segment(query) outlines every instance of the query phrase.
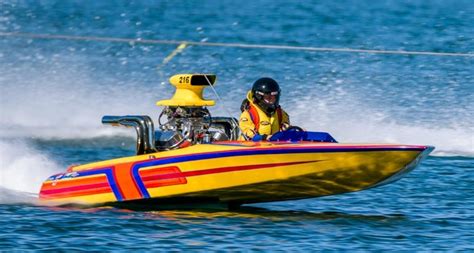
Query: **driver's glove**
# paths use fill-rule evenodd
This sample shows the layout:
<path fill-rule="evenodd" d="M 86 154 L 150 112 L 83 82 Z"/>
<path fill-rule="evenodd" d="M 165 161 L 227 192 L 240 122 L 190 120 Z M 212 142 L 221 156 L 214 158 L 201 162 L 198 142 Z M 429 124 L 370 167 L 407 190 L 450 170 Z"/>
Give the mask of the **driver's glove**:
<path fill-rule="evenodd" d="M 283 131 L 287 130 L 290 126 L 291 125 L 287 123 L 283 123 L 280 129 L 282 131 Z"/>

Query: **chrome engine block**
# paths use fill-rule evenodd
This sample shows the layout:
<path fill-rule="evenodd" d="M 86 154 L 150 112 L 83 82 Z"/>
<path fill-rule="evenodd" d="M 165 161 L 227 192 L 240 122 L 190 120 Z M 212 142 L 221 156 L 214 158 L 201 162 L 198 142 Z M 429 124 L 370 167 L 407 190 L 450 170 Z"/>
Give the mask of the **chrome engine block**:
<path fill-rule="evenodd" d="M 149 116 L 143 115 L 111 116 L 103 116 L 102 123 L 117 126 L 134 127 L 137 133 L 136 150 L 136 154 L 145 154 L 159 151 L 175 149 L 186 146 L 202 143 L 211 143 L 216 141 L 237 140 L 239 136 L 240 132 L 236 119 L 228 117 L 212 117 L 208 109 L 204 107 L 165 107 L 158 118 L 158 127 L 155 132 L 153 121 Z M 166 121 L 162 123 L 163 117 L 166 117 Z"/>

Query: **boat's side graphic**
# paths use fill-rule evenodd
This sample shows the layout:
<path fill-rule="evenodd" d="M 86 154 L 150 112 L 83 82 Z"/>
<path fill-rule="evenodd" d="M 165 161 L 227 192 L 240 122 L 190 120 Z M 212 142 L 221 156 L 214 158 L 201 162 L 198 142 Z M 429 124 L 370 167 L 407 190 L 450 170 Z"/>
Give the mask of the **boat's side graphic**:
<path fill-rule="evenodd" d="M 381 157 L 387 157 L 387 175 L 396 172 L 394 167 L 404 166 L 403 161 L 392 162 L 393 157 L 401 157 L 410 161 L 426 148 L 425 146 L 367 145 L 363 146 L 349 145 L 327 146 L 296 146 L 276 145 L 268 147 L 233 147 L 222 145 L 220 150 L 208 150 L 202 145 L 199 153 L 185 149 L 169 157 L 155 157 L 155 154 L 134 157 L 128 160 L 123 160 L 119 163 L 91 165 L 50 177 L 43 185 L 40 194 L 40 199 L 49 201 L 98 203 L 133 200 L 177 195 L 243 185 L 248 185 L 275 180 L 284 180 L 334 168 L 339 169 L 363 167 L 368 163 L 380 163 Z M 341 164 L 343 156 L 345 161 Z"/>
<path fill-rule="evenodd" d="M 133 170 L 133 177 L 136 183 L 142 197 L 150 198 L 150 196 L 147 189 L 159 187 L 183 184 L 187 183 L 186 175 L 180 170 L 178 166 L 162 167 L 148 167 L 140 167 Z"/>
<path fill-rule="evenodd" d="M 144 163 L 139 166 L 134 166 L 132 169 L 135 179 L 142 193 L 142 197 L 149 198 L 151 197 L 147 189 L 152 188 L 163 186 L 179 184 L 185 184 L 188 177 L 207 175 L 221 173 L 237 171 L 252 170 L 270 168 L 282 166 L 286 166 L 295 165 L 307 163 L 318 162 L 316 161 L 306 161 L 302 162 L 277 163 L 271 164 L 255 164 L 243 166 L 217 167 L 219 168 L 206 169 L 183 172 L 179 171 L 178 167 L 171 167 L 176 169 L 170 173 L 166 173 L 167 168 L 159 168 L 155 170 L 157 174 L 144 178 L 139 176 L 137 172 L 148 167 L 153 166 L 153 163 L 148 164 Z M 158 181 L 152 184 L 145 185 L 150 180 Z"/>
<path fill-rule="evenodd" d="M 228 172 L 272 168 L 282 166 L 296 165 L 316 161 L 307 161 L 305 162 L 298 162 L 267 164 L 256 164 L 244 166 L 239 166 L 221 167 L 183 172 L 177 166 L 163 167 L 157 167 L 153 162 L 146 162 L 133 166 L 129 163 L 111 167 L 57 175 L 52 177 L 44 183 L 40 194 L 40 198 L 45 199 L 56 199 L 85 196 L 99 194 L 113 193 L 116 201 L 130 200 L 151 197 L 147 189 L 182 184 L 186 184 L 189 177 L 208 175 Z M 117 176 L 120 172 L 121 176 Z M 74 174 L 73 176 L 67 174 Z"/>
<path fill-rule="evenodd" d="M 123 200 L 123 195 L 116 182 L 114 174 L 114 167 L 107 167 L 109 168 L 93 169 L 95 170 L 76 172 L 70 172 L 56 175 L 51 177 L 44 183 L 40 193 L 40 199 L 58 199 L 91 195 L 104 194 L 113 194 L 116 200 L 121 201 Z"/>

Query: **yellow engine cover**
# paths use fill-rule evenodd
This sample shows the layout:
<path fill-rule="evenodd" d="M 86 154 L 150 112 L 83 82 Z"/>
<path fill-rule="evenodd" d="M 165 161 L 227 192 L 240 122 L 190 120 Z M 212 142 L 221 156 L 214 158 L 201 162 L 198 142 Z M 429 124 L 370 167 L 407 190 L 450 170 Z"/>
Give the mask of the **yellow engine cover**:
<path fill-rule="evenodd" d="M 171 99 L 167 100 L 161 100 L 156 103 L 156 105 L 161 106 L 190 106 L 194 107 L 207 106 L 213 106 L 216 102 L 213 100 L 205 100 L 203 97 L 203 89 L 207 86 L 214 85 L 216 79 L 216 75 L 208 74 L 179 74 L 172 76 L 169 80 L 172 85 L 176 87 L 175 93 Z"/>

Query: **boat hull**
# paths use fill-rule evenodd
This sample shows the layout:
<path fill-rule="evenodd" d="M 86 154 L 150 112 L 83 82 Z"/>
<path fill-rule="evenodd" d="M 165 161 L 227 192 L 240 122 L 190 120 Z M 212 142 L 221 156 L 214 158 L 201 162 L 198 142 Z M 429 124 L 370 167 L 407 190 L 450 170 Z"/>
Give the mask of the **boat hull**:
<path fill-rule="evenodd" d="M 186 202 L 216 202 L 237 205 L 243 204 L 319 197 L 363 190 L 395 181 L 414 168 L 420 160 L 431 152 L 432 147 L 422 146 L 364 144 L 313 143 L 268 142 L 225 142 L 214 144 L 201 144 L 182 149 L 111 160 L 74 167 L 63 173 L 52 176 L 43 183 L 39 198 L 46 203 L 59 204 L 90 204 L 94 205 L 120 202 L 125 203 L 152 200 L 157 209 L 160 204 L 175 200 L 182 200 Z"/>

